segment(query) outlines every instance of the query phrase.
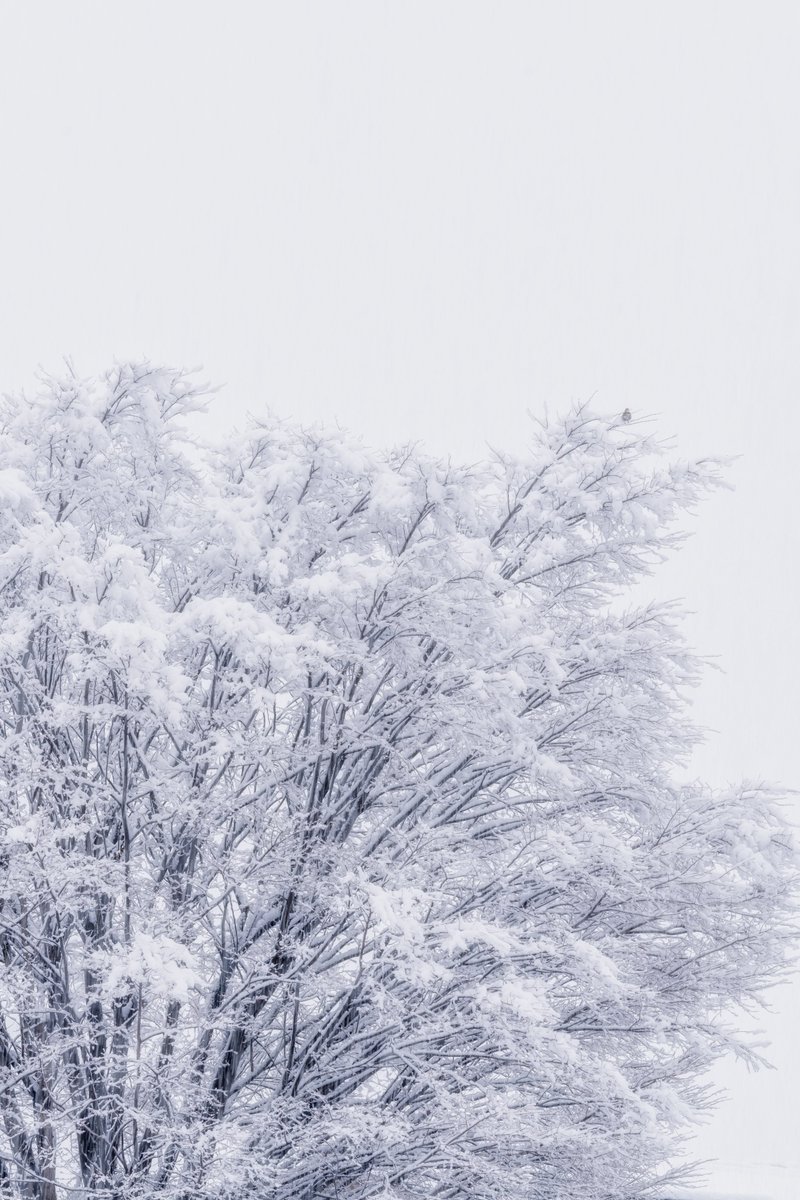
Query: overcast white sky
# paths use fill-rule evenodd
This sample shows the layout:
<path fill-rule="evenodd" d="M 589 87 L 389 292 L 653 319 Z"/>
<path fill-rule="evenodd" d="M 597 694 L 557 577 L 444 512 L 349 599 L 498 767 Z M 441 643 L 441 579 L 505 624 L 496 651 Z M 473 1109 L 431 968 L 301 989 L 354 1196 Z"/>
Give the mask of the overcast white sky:
<path fill-rule="evenodd" d="M 0 2 L 0 388 L 29 385 L 39 364 L 55 370 L 66 352 L 86 374 L 128 355 L 204 367 L 210 380 L 228 385 L 215 401 L 212 422 L 220 427 L 266 405 L 304 420 L 339 419 L 374 443 L 419 438 L 454 456 L 478 457 L 486 443 L 513 444 L 525 435 L 526 415 L 595 394 L 598 408 L 653 413 L 684 455 L 740 452 L 735 493 L 717 497 L 701 512 L 697 536 L 655 587 L 687 598 L 696 648 L 718 656 L 727 674 L 710 676 L 698 700 L 698 717 L 718 731 L 698 758 L 698 769 L 717 783 L 743 775 L 800 785 L 798 740 L 797 491 L 800 361 L 800 5 L 791 3 L 688 0 L 620 2 L 417 0 L 322 3 L 140 1 Z M 698 1141 L 698 1154 L 721 1157 L 712 1185 L 794 1199 L 800 1194 L 798 985 L 778 998 L 782 1013 L 769 1021 L 776 1071 L 752 1077 L 733 1067 L 720 1074 L 733 1096 Z"/>

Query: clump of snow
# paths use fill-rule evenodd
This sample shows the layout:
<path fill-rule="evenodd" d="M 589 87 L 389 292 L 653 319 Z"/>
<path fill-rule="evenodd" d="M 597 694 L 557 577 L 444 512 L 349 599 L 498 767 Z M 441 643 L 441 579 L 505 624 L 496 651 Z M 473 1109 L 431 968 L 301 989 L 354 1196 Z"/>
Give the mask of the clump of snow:
<path fill-rule="evenodd" d="M 106 964 L 105 989 L 108 995 L 118 995 L 141 983 L 154 995 L 186 1002 L 191 989 L 202 987 L 203 981 L 196 958 L 184 945 L 163 934 L 148 934 L 138 930 L 133 937 L 130 947 L 109 957 Z"/>

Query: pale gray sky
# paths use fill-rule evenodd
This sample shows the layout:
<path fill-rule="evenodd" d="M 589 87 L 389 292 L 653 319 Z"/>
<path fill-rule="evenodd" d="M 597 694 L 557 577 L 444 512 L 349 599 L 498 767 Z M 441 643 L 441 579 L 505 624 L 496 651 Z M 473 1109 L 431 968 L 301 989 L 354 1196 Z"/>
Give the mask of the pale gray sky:
<path fill-rule="evenodd" d="M 796 727 L 800 654 L 796 603 L 800 252 L 800 5 L 683 0 L 598 3 L 410 0 L 329 3 L 130 0 L 16 4 L 0 3 L 0 387 L 30 384 L 37 365 L 56 370 L 65 352 L 87 373 L 128 355 L 205 366 L 207 377 L 228 386 L 215 402 L 213 420 L 221 426 L 265 405 L 305 420 L 341 420 L 375 443 L 419 437 L 448 454 L 477 457 L 486 442 L 513 444 L 525 435 L 526 415 L 593 395 L 600 408 L 655 413 L 682 453 L 740 453 L 734 494 L 715 497 L 700 515 L 698 535 L 657 586 L 694 608 L 691 637 L 702 652 L 717 655 L 728 674 L 709 676 L 697 704 L 699 718 L 719 731 L 698 758 L 698 769 L 716 782 L 744 775 L 800 785 Z M 733 1096 L 698 1141 L 698 1154 L 722 1157 L 713 1186 L 797 1198 L 796 1113 L 800 1104 L 800 1036 L 794 1032 L 800 985 L 779 997 L 782 1014 L 769 1021 L 776 1071 L 752 1077 L 733 1067 L 720 1073 Z"/>

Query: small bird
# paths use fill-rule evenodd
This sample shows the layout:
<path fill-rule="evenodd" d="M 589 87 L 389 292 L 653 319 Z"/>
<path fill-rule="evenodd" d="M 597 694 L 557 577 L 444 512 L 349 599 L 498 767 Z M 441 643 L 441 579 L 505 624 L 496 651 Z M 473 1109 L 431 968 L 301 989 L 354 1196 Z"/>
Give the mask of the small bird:
<path fill-rule="evenodd" d="M 628 423 L 632 420 L 632 415 L 630 409 L 626 407 L 622 414 L 622 420 L 624 423 Z"/>

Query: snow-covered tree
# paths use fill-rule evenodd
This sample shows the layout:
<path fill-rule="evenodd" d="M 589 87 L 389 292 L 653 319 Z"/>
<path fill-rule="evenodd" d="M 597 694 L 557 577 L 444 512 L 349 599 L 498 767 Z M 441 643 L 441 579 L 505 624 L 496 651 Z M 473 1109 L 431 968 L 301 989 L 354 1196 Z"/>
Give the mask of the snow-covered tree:
<path fill-rule="evenodd" d="M 708 1101 L 704 1077 L 717 1056 L 740 1045 L 733 1015 L 784 970 L 793 880 L 792 848 L 774 796 L 752 786 L 722 793 L 674 780 L 696 737 L 684 716 L 683 689 L 698 677 L 670 606 L 623 607 L 631 589 L 679 538 L 677 521 L 718 476 L 713 463 L 660 465 L 658 444 L 632 424 L 577 408 L 562 421 L 533 427 L 530 447 L 468 468 L 438 461 L 412 448 L 377 456 L 342 434 L 300 430 L 272 419 L 211 448 L 191 433 L 200 391 L 184 373 L 142 365 L 116 367 L 98 380 L 46 379 L 37 396 L 7 399 L 0 416 L 0 1195 L 55 1200 L 76 1196 L 338 1200 L 595 1200 L 640 1197 L 653 1188 L 686 1120 Z"/>

